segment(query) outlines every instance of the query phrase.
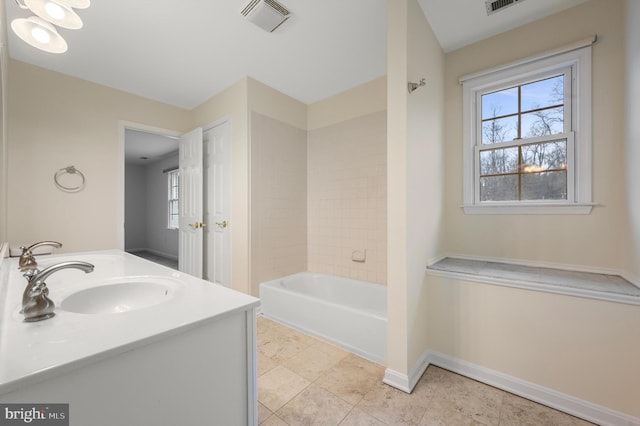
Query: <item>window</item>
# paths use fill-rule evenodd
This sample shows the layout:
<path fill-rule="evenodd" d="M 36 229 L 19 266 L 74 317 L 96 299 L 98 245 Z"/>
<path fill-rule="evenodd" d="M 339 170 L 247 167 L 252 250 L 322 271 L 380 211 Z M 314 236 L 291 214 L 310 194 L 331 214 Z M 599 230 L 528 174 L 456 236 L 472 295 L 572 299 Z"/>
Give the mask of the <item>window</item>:
<path fill-rule="evenodd" d="M 579 45 L 462 78 L 464 98 L 465 145 L 464 156 L 464 213 L 529 214 L 571 213 L 588 214 L 591 210 L 591 95 L 590 90 L 591 44 L 594 40 L 588 39 Z"/>
<path fill-rule="evenodd" d="M 168 229 L 179 229 L 179 170 L 174 170 L 169 172 L 168 173 Z"/>

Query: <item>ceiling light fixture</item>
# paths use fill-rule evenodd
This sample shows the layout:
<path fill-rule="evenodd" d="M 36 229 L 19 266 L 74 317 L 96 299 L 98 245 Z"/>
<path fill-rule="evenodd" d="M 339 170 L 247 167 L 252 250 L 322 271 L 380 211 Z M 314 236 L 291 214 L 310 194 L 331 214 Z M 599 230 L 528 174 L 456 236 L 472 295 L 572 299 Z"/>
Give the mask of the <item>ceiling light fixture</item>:
<path fill-rule="evenodd" d="M 57 0 L 57 2 L 65 5 L 68 7 L 78 9 L 85 9 L 89 7 L 90 5 L 90 0 Z"/>
<path fill-rule="evenodd" d="M 73 9 L 56 0 L 25 0 L 25 3 L 29 9 L 39 17 L 48 21 L 57 26 L 69 29 L 81 29 L 83 25 L 81 18 L 73 11 Z"/>
<path fill-rule="evenodd" d="M 28 18 L 20 18 L 12 21 L 11 26 L 14 32 L 24 41 L 30 45 L 44 51 L 52 53 L 64 53 L 68 47 L 66 41 L 58 33 L 53 25 L 38 17 L 33 16 Z"/>
<path fill-rule="evenodd" d="M 79 29 L 83 27 L 83 22 L 72 8 L 84 9 L 90 6 L 90 0 L 15 0 L 20 8 L 29 10 L 36 15 L 28 18 L 19 18 L 12 21 L 11 26 L 14 32 L 24 41 L 36 48 L 52 53 L 64 53 L 68 47 L 66 42 L 53 25 L 68 29 Z"/>

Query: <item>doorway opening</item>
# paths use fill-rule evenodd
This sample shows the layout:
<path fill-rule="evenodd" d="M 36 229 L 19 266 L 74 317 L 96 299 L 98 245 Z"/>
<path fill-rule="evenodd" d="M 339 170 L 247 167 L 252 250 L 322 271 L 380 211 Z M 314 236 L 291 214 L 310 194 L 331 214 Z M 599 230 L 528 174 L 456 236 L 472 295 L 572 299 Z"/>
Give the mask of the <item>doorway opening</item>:
<path fill-rule="evenodd" d="M 179 179 L 178 174 L 178 140 L 176 136 L 125 127 L 124 134 L 124 196 L 125 200 L 124 213 L 124 250 L 130 253 L 178 270 L 178 229 L 174 219 L 176 211 Z"/>
<path fill-rule="evenodd" d="M 202 129 L 182 135 L 174 132 L 127 123 L 121 125 L 122 154 L 121 195 L 122 204 L 119 209 L 123 224 L 118 236 L 121 248 L 126 251 L 218 284 L 231 287 L 231 127 L 229 119 L 223 119 Z M 197 179 L 192 175 L 188 156 L 195 150 L 180 148 L 181 144 L 196 132 L 200 135 L 192 146 L 199 146 L 199 159 L 194 163 L 199 170 Z M 174 178 L 176 174 L 179 187 L 177 192 Z M 194 191 L 194 182 L 200 182 L 199 188 Z M 199 206 L 199 211 L 192 212 L 194 204 Z M 190 265 L 199 265 L 196 269 L 190 270 Z M 192 217 L 184 218 L 188 210 Z M 189 235 L 196 237 L 189 243 Z M 179 204 L 178 213 L 174 208 Z M 198 195 L 202 199 L 194 201 Z"/>

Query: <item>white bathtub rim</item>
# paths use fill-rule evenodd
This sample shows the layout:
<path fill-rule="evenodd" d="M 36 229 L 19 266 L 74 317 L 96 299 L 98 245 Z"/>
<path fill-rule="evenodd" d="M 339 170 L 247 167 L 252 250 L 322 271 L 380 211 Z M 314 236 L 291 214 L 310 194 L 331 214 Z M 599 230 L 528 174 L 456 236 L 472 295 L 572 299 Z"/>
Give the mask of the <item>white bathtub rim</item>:
<path fill-rule="evenodd" d="M 373 286 L 386 287 L 385 285 L 366 281 L 320 273 L 306 272 L 300 272 L 260 283 L 260 289 L 264 286 L 276 291 L 282 292 L 295 295 L 306 300 L 313 301 L 322 300 L 322 302 L 332 306 L 339 307 L 353 313 L 365 314 L 376 319 L 387 321 L 387 305 L 385 302 L 384 310 L 384 314 L 380 314 L 380 310 L 374 309 L 358 309 L 346 304 L 337 303 L 329 300 L 311 296 L 303 292 L 297 291 L 277 285 L 279 282 L 290 279 L 294 279 L 301 276 L 318 276 L 326 278 L 337 278 L 341 280 L 346 280 Z"/>

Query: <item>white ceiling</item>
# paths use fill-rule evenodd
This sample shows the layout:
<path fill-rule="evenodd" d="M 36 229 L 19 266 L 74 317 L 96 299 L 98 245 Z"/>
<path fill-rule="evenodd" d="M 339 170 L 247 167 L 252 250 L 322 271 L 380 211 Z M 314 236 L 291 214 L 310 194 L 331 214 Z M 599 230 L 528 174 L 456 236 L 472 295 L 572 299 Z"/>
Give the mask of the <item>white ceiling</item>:
<path fill-rule="evenodd" d="M 314 102 L 386 74 L 386 0 L 280 0 L 294 15 L 273 33 L 268 33 L 246 20 L 239 12 L 249 0 L 93 0 L 90 8 L 76 11 L 84 21 L 84 28 L 76 31 L 59 29 L 69 44 L 69 52 L 59 55 L 44 53 L 25 44 L 9 30 L 9 53 L 12 58 L 152 99 L 189 109 L 197 106 L 245 76 L 249 76 L 305 103 Z M 586 0 L 527 0 L 487 18 L 483 0 L 418 0 L 443 48 L 449 51 L 575 5 Z M 29 12 L 19 8 L 14 0 L 5 0 L 8 20 L 29 16 Z"/>
<path fill-rule="evenodd" d="M 282 4 L 290 9 L 293 16 L 273 33 L 266 32 L 244 18 L 240 12 L 249 0 L 93 0 L 89 9 L 75 10 L 85 23 L 81 30 L 58 30 L 68 42 L 69 50 L 64 54 L 58 55 L 43 53 L 24 43 L 9 30 L 9 54 L 13 58 L 146 97 L 189 109 L 195 107 L 245 76 L 250 76 L 305 103 L 310 103 L 386 74 L 386 0 L 281 0 Z M 6 0 L 8 20 L 31 15 L 27 11 L 19 9 L 14 0 Z"/>
<path fill-rule="evenodd" d="M 449 52 L 465 46 L 545 17 L 577 5 L 588 0 L 525 0 L 507 7 L 489 16 L 486 11 L 485 0 L 418 0 L 428 21 L 444 51 Z"/>
<path fill-rule="evenodd" d="M 125 129 L 125 163 L 136 165 L 147 165 L 164 158 L 178 151 L 179 142 L 177 138 L 134 130 L 129 129 Z"/>

